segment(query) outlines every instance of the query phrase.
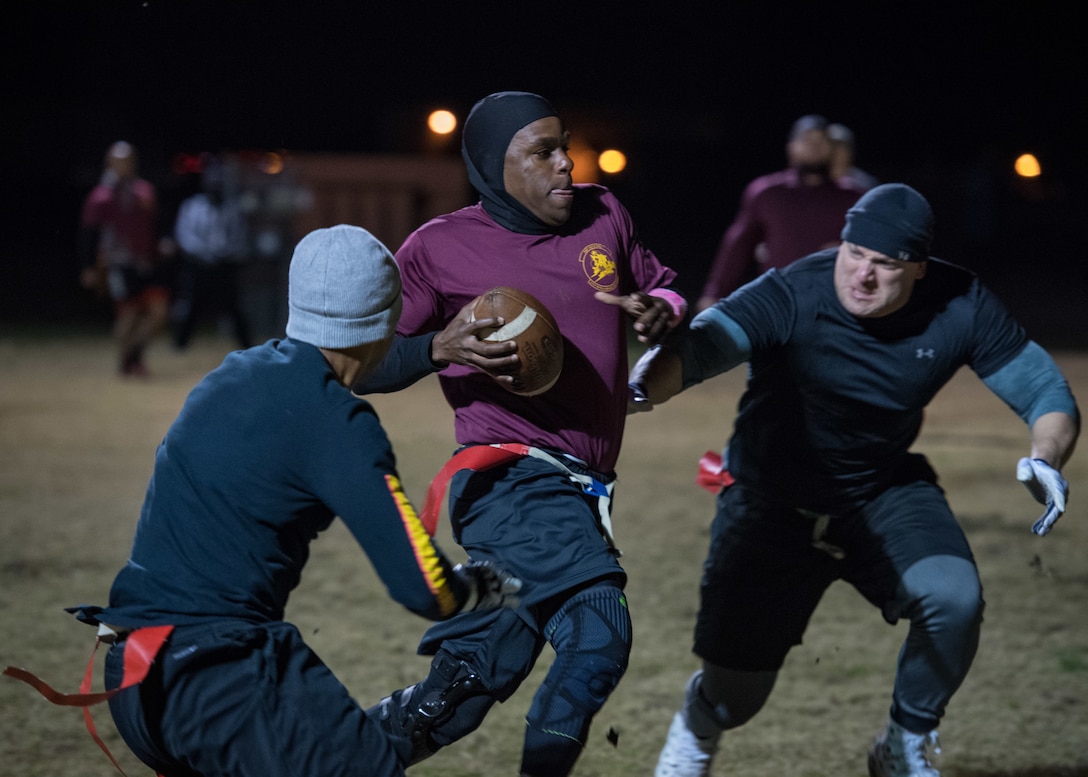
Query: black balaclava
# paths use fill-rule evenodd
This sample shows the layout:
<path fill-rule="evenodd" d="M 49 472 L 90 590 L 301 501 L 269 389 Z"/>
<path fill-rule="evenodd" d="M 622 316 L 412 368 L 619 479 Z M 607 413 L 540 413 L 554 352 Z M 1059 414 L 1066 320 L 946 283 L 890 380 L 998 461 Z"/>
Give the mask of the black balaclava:
<path fill-rule="evenodd" d="M 462 155 L 466 165 L 470 182 L 480 195 L 482 207 L 500 225 L 514 232 L 525 234 L 546 234 L 554 231 L 504 190 L 504 165 L 506 151 L 513 136 L 524 127 L 540 119 L 558 115 L 548 101 L 538 95 L 526 92 L 507 91 L 491 94 L 476 103 L 466 119 L 462 135 Z"/>

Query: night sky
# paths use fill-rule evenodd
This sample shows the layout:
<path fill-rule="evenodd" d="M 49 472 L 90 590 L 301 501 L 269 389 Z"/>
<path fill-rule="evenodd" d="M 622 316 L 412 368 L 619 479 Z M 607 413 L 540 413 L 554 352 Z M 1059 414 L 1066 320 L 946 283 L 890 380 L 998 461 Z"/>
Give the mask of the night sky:
<path fill-rule="evenodd" d="M 540 92 L 553 102 L 574 134 L 598 147 L 616 144 L 628 153 L 629 169 L 607 182 L 630 208 L 648 244 L 697 284 L 748 180 L 784 166 L 784 138 L 793 119 L 814 111 L 851 126 L 858 138 L 859 164 L 885 181 L 902 180 L 918 187 L 934 202 L 939 225 L 935 253 L 980 271 L 995 286 L 1022 289 L 1011 305 L 1020 313 L 1048 304 L 1051 291 L 1085 290 L 1086 251 L 1078 229 L 1086 202 L 1086 87 L 1083 29 L 1074 3 L 739 2 L 659 3 L 638 10 L 629 2 L 227 2 L 88 0 L 80 3 L 20 3 L 20 22 L 5 22 L 4 131 L 16 180 L 7 188 L 5 264 L 10 270 L 0 303 L 0 320 L 55 317 L 74 288 L 74 230 L 81 198 L 95 181 L 106 146 L 122 137 L 137 145 L 143 174 L 165 187 L 171 157 L 179 151 L 266 149 L 375 153 L 420 151 L 422 118 L 431 107 L 448 107 L 463 116 L 478 97 L 505 88 Z M 1011 175 L 1012 160 L 1025 150 L 1041 158 L 1044 176 L 1025 185 Z"/>

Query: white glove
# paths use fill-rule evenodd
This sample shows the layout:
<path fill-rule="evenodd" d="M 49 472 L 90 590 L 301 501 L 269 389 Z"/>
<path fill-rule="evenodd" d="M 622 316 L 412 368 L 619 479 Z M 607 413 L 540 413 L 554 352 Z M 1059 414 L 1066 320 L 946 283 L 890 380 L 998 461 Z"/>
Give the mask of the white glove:
<path fill-rule="evenodd" d="M 628 380 L 628 393 L 627 414 L 651 411 L 654 406 L 646 394 L 645 377 L 654 354 L 658 349 L 657 345 L 644 352 L 631 369 Z"/>
<path fill-rule="evenodd" d="M 497 566 L 489 562 L 471 561 L 464 564 L 458 564 L 453 572 L 459 576 L 469 590 L 469 594 L 462 606 L 461 612 L 481 610 L 502 606 L 509 607 L 517 607 L 520 601 L 516 595 L 522 587 L 521 580 L 505 572 Z"/>
<path fill-rule="evenodd" d="M 1065 511 L 1069 489 L 1068 484 L 1061 474 L 1044 460 L 1024 457 L 1020 459 L 1017 466 L 1017 479 L 1023 482 L 1035 500 L 1045 505 L 1046 509 L 1041 518 L 1034 523 L 1031 530 L 1038 536 L 1046 535 Z"/>
<path fill-rule="evenodd" d="M 639 384 L 628 383 L 628 393 L 627 414 L 652 411 L 654 405 L 646 396 L 643 386 Z"/>

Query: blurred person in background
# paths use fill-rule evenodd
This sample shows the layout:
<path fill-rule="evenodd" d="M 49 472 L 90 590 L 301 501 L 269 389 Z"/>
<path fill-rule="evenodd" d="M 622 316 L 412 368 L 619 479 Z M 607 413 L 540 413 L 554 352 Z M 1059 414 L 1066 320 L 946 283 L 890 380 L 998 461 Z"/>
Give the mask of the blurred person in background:
<path fill-rule="evenodd" d="M 822 115 L 810 114 L 798 118 L 791 127 L 786 144 L 787 168 L 755 179 L 744 188 L 738 214 L 723 235 L 697 305 L 698 312 L 705 309 L 768 269 L 785 266 L 803 256 L 838 244 L 844 213 L 865 190 L 849 181 L 838 182 L 831 177 L 831 144 L 828 134 L 828 122 Z"/>
<path fill-rule="evenodd" d="M 225 160 L 216 155 L 205 158 L 201 178 L 201 191 L 185 199 L 179 207 L 174 233 L 181 261 L 172 313 L 175 347 L 180 350 L 186 349 L 201 318 L 229 317 L 237 345 L 244 349 L 251 346 L 250 327 L 241 303 L 239 272 L 248 247 L 248 232 L 235 181 L 231 180 L 232 169 Z"/>
<path fill-rule="evenodd" d="M 856 166 L 856 144 L 854 132 L 841 123 L 833 123 L 828 125 L 827 131 L 831 144 L 831 158 L 830 173 L 833 180 L 843 185 L 854 185 L 866 192 L 878 185 L 880 181 L 866 171 Z"/>
<path fill-rule="evenodd" d="M 108 296 L 112 303 L 114 315 L 113 335 L 118 353 L 118 371 L 124 376 L 148 376 L 143 356 L 147 347 L 167 323 L 170 289 L 164 261 L 172 251 L 172 241 L 158 239 L 158 194 L 150 182 L 138 176 L 137 153 L 129 142 L 117 141 L 108 149 L 101 179 L 85 199 L 81 212 L 78 249 L 81 265 L 81 282 L 84 287 Z"/>

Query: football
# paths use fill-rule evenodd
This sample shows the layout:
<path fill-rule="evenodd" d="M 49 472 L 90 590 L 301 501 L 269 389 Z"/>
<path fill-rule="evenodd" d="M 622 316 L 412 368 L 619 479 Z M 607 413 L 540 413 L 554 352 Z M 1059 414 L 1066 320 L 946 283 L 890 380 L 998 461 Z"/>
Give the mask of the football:
<path fill-rule="evenodd" d="M 520 396 L 536 396 L 550 389 L 560 377 L 563 360 L 563 342 L 554 316 L 541 302 L 529 293 L 509 287 L 495 287 L 481 295 L 473 309 L 473 320 L 495 317 L 503 318 L 504 323 L 501 327 L 481 330 L 477 335 L 480 339 L 496 342 L 510 340 L 517 342 L 519 361 L 513 373 L 514 381 L 512 385 L 500 382 L 501 386 Z"/>

